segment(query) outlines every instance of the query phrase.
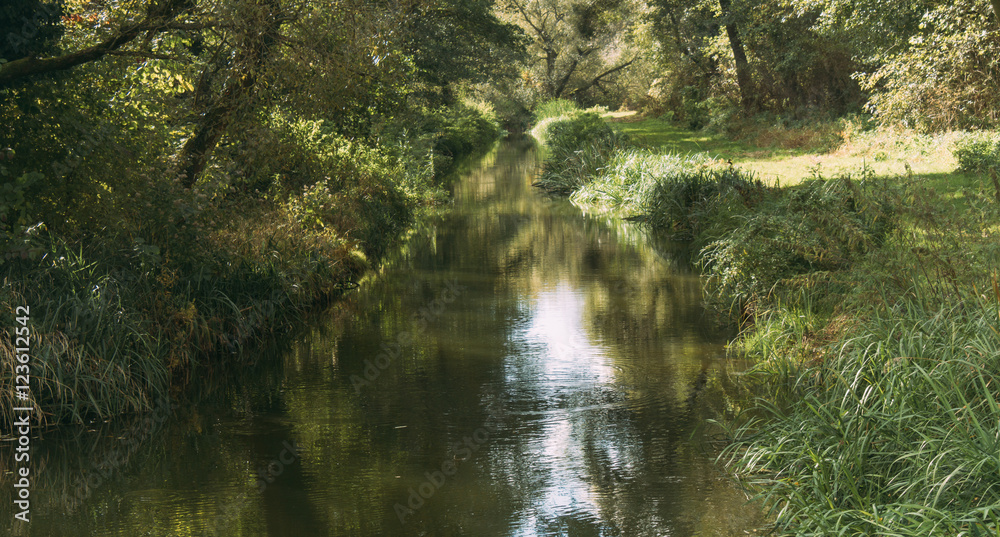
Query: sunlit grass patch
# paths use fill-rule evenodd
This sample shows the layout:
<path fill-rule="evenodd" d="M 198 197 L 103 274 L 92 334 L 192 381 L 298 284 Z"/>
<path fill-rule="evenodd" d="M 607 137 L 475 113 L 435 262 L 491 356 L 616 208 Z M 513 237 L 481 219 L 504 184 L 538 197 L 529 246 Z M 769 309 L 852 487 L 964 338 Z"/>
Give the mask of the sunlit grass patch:
<path fill-rule="evenodd" d="M 879 176 L 918 176 L 941 177 L 956 173 L 958 162 L 953 153 L 958 142 L 971 134 L 961 131 L 930 135 L 900 129 L 884 128 L 865 130 L 855 121 L 846 120 L 819 122 L 814 126 L 786 127 L 778 125 L 747 125 L 734 135 L 692 131 L 664 120 L 646 118 L 641 120 L 614 121 L 615 128 L 630 135 L 638 144 L 652 148 L 681 152 L 706 152 L 714 158 L 730 161 L 752 171 L 767 184 L 782 186 L 797 184 L 805 179 L 819 175 L 827 177 L 867 169 Z"/>
<path fill-rule="evenodd" d="M 723 222 L 730 221 L 764 196 L 763 186 L 750 174 L 710 158 L 705 153 L 686 155 L 669 153 L 659 154 L 640 149 L 624 149 L 615 153 L 598 173 L 571 196 L 573 202 L 596 212 L 606 211 L 621 217 L 637 220 L 658 231 L 670 233 L 674 238 L 706 240 L 714 235 L 713 228 L 724 229 L 729 226 Z"/>

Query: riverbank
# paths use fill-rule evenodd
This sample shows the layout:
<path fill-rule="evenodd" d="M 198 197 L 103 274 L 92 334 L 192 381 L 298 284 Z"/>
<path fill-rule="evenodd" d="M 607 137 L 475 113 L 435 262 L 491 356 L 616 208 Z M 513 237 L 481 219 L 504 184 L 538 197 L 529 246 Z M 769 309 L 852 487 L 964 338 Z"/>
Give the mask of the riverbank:
<path fill-rule="evenodd" d="M 612 129 L 599 114 L 562 109 L 535 132 L 549 148 L 538 186 L 567 195 L 586 210 L 639 221 L 660 232 L 693 241 L 709 302 L 743 328 L 729 349 L 748 355 L 758 364 L 741 377 L 752 405 L 740 409 L 728 425 L 732 441 L 723 458 L 731 470 L 770 507 L 778 532 L 805 535 L 945 535 L 994 533 L 1000 519 L 998 398 L 995 387 L 1000 383 L 1000 251 L 995 244 L 1000 224 L 1000 191 L 987 170 L 996 163 L 997 145 L 990 135 L 959 133 L 931 136 L 881 130 L 841 130 L 838 142 L 797 148 L 781 141 L 768 145 L 691 133 L 654 120 L 623 122 Z"/>
<path fill-rule="evenodd" d="M 0 325 L 10 328 L 0 332 L 0 358 L 9 369 L 0 377 L 0 404 L 6 408 L 31 406 L 36 423 L 89 422 L 154 411 L 163 399 L 182 392 L 193 378 L 215 370 L 248 365 L 244 348 L 288 331 L 306 311 L 329 302 L 353 287 L 364 274 L 377 269 L 382 258 L 399 244 L 421 209 L 446 202 L 445 175 L 456 160 L 494 142 L 503 133 L 496 118 L 469 107 L 459 106 L 435 112 L 422 129 L 403 134 L 392 146 L 347 140 L 321 121 L 290 120 L 273 126 L 281 154 L 259 155 L 268 165 L 236 180 L 206 181 L 187 189 L 178 178 L 149 176 L 141 188 L 115 193 L 114 201 L 96 200 L 83 215 L 101 223 L 100 230 L 78 223 L 57 229 L 7 220 L 0 230 L 0 251 L 5 259 L 0 274 Z M 24 213 L 45 203 L 44 197 L 28 197 L 43 177 L 27 174 L 17 183 Z M 27 355 L 31 368 L 15 373 L 15 358 Z M 25 339 L 15 341 L 14 326 L 25 326 Z M 29 393 L 15 391 L 16 384 L 29 385 Z M 0 421 L 15 419 L 7 412 Z"/>

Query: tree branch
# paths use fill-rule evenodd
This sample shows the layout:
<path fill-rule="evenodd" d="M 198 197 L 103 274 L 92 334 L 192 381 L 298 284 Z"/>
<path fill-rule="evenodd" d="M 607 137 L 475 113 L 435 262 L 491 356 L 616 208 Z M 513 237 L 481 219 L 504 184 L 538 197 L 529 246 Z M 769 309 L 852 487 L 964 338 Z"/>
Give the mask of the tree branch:
<path fill-rule="evenodd" d="M 588 84 L 574 90 L 570 95 L 575 95 L 581 92 L 585 91 L 591 87 L 600 83 L 602 79 L 628 67 L 638 59 L 638 55 L 632 59 L 624 63 L 613 68 L 609 69 L 593 78 Z"/>
<path fill-rule="evenodd" d="M 131 42 L 144 32 L 157 32 L 166 30 L 173 18 L 191 7 L 187 0 L 169 0 L 160 6 L 142 21 L 122 29 L 115 35 L 106 39 L 99 44 L 59 56 L 50 58 L 36 58 L 31 56 L 12 61 L 0 66 L 0 86 L 6 85 L 19 79 L 41 74 L 70 69 L 82 64 L 97 60 Z"/>
<path fill-rule="evenodd" d="M 166 60 L 179 61 L 185 61 L 185 59 L 181 57 L 169 55 L 140 51 L 123 51 L 115 50 L 107 53 L 107 55 L 116 56 L 121 56 L 142 58 Z"/>

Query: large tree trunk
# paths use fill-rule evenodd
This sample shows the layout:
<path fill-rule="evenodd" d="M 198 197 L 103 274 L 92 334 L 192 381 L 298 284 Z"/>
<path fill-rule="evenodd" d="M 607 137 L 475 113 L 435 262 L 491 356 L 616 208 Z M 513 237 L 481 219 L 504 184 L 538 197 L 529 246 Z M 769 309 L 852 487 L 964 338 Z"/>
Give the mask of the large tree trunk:
<path fill-rule="evenodd" d="M 738 26 L 734 19 L 730 9 L 731 4 L 730 0 L 719 0 L 722 16 L 726 22 L 725 27 L 734 57 L 737 76 L 737 83 L 739 87 L 741 98 L 741 103 L 744 109 L 754 108 L 756 104 L 756 97 L 753 85 L 750 67 L 743 43 L 739 34 Z"/>
<path fill-rule="evenodd" d="M 556 67 L 556 61 L 558 57 L 558 52 L 546 45 L 545 52 L 546 70 L 545 87 L 546 93 L 553 98 L 557 98 L 556 91 L 555 73 Z"/>
<path fill-rule="evenodd" d="M 188 188 L 193 186 L 204 169 L 212 152 L 225 132 L 234 113 L 252 97 L 261 71 L 278 43 L 279 31 L 283 21 L 279 0 L 253 0 L 252 7 L 262 10 L 259 16 L 262 26 L 259 32 L 247 37 L 244 48 L 238 52 L 238 57 L 220 96 L 211 103 L 196 125 L 194 133 L 184 144 L 177 159 L 177 171 L 183 175 L 182 184 Z"/>

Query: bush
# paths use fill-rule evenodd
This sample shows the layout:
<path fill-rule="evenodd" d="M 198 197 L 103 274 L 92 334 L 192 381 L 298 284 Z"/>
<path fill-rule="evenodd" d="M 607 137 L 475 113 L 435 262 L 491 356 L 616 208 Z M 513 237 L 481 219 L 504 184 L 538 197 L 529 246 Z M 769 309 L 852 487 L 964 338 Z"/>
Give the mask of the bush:
<path fill-rule="evenodd" d="M 959 165 L 959 170 L 971 173 L 979 173 L 997 169 L 1000 164 L 1000 140 L 993 136 L 979 135 L 964 138 L 958 141 L 954 153 Z"/>
<path fill-rule="evenodd" d="M 614 130 L 595 112 L 580 112 L 571 116 L 567 119 L 554 122 L 549 125 L 545 135 L 547 145 L 554 151 L 571 151 L 579 148 L 587 142 L 612 138 L 615 134 Z"/>
<path fill-rule="evenodd" d="M 901 195 L 887 183 L 866 177 L 859 181 L 846 175 L 832 180 L 817 179 L 806 182 L 769 199 L 743 218 L 740 225 L 702 250 L 702 265 L 708 278 L 707 289 L 716 300 L 743 308 L 768 297 L 782 284 L 790 285 L 794 278 L 809 274 L 844 270 L 869 253 L 879 248 L 898 224 Z"/>
<path fill-rule="evenodd" d="M 568 117 L 563 117 L 550 122 L 545 128 L 543 135 L 550 152 L 542 165 L 542 172 L 536 184 L 552 193 L 570 194 L 591 180 L 617 152 L 630 144 L 627 137 L 609 127 L 597 113 L 581 112 Z"/>
<path fill-rule="evenodd" d="M 672 154 L 655 154 L 634 148 L 617 152 L 596 178 L 581 188 L 572 198 L 576 202 L 590 206 L 610 208 L 622 216 L 642 221 L 656 229 L 672 233 L 676 239 L 706 239 L 714 228 L 728 229 L 724 223 L 760 200 L 765 191 L 763 185 L 748 173 L 733 167 L 720 168 L 717 162 L 702 154 L 683 156 Z"/>
<path fill-rule="evenodd" d="M 504 132 L 495 114 L 489 106 L 484 103 L 479 103 L 478 109 L 461 103 L 448 108 L 441 108 L 430 113 L 429 130 L 440 134 L 434 148 L 437 153 L 448 157 L 453 160 L 471 153 L 477 148 L 482 147 L 496 140 Z"/>
<path fill-rule="evenodd" d="M 885 124 L 898 122 L 918 130 L 939 131 L 950 129 L 995 127 L 1000 121 L 1000 90 L 998 65 L 994 60 L 1000 52 L 1000 41 L 993 32 L 981 30 L 996 24 L 993 13 L 976 0 L 956 0 L 918 8 L 922 14 L 919 31 L 909 39 L 908 45 L 890 50 L 874 71 L 859 77 L 863 90 L 871 92 L 866 108 Z M 906 11 L 904 5 L 900 3 L 900 11 Z"/>

